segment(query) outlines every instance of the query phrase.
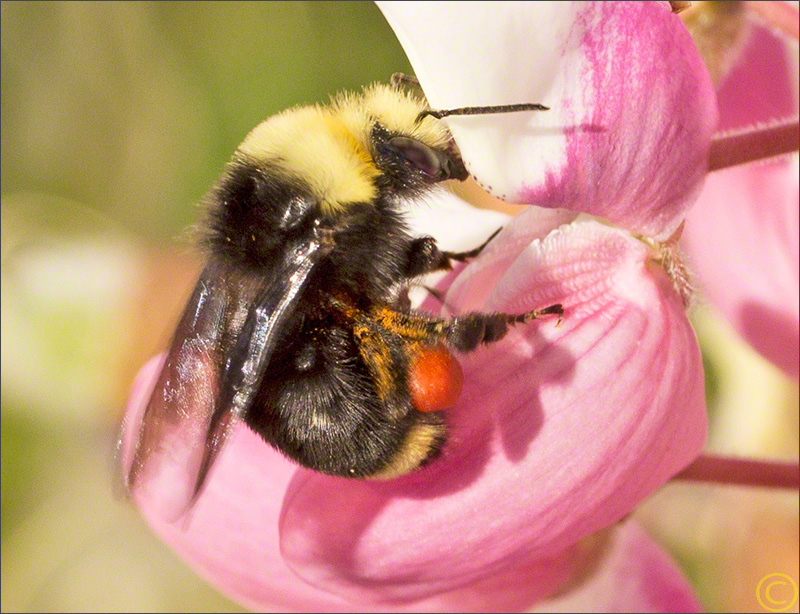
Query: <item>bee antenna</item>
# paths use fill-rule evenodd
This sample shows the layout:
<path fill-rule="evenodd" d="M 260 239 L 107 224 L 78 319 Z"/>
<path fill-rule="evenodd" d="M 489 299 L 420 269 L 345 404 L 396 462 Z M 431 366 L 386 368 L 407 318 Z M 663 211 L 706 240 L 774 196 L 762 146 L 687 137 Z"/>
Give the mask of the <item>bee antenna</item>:
<path fill-rule="evenodd" d="M 391 85 L 398 88 L 404 85 L 413 87 L 421 89 L 420 83 L 416 77 L 411 75 L 407 75 L 400 72 L 396 72 L 392 74 L 390 81 Z"/>
<path fill-rule="evenodd" d="M 416 119 L 416 123 L 418 123 L 427 116 L 431 116 L 437 119 L 441 119 L 448 116 L 465 115 L 477 115 L 494 114 L 527 111 L 545 111 L 551 108 L 538 103 L 521 103 L 519 104 L 514 104 L 490 106 L 483 106 L 467 107 L 439 110 L 434 110 L 430 109 L 420 112 Z"/>

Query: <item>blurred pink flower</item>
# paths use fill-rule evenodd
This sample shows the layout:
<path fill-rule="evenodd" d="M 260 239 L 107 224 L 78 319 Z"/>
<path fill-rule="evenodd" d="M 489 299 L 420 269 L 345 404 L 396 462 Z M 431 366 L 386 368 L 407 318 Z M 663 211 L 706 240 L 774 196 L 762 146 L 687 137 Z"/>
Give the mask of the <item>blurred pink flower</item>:
<path fill-rule="evenodd" d="M 205 578 L 242 604 L 255 610 L 354 612 L 389 611 L 520 611 L 561 586 L 567 578 L 575 584 L 556 599 L 546 601 L 546 611 L 580 611 L 591 603 L 593 611 L 692 612 L 701 608 L 678 568 L 631 519 L 617 527 L 601 542 L 603 556 L 593 562 L 591 575 L 577 583 L 573 576 L 596 555 L 597 548 L 576 545 L 552 557 L 487 578 L 471 585 L 405 604 L 374 605 L 353 603 L 311 585 L 297 577 L 284 563 L 280 552 L 278 529 L 283 495 L 297 468 L 248 429 L 241 427 L 215 467 L 215 475 L 186 525 L 171 523 L 156 515 L 146 502 L 140 502 L 142 510 L 154 531 Z M 134 382 L 127 419 L 136 424 L 163 361 L 163 355 L 150 360 Z M 132 434 L 129 429 L 126 447 Z"/>
<path fill-rule="evenodd" d="M 798 217 L 798 156 L 793 155 L 783 159 L 735 167 L 711 175 L 696 205 L 689 213 L 683 240 L 704 295 L 728 318 L 742 337 L 765 357 L 797 380 L 800 351 L 800 279 L 798 270 L 800 221 Z M 788 44 L 766 27 L 753 26 L 749 41 L 737 63 L 718 90 L 721 130 L 752 130 L 777 122 L 798 122 L 797 44 Z"/>
<path fill-rule="evenodd" d="M 460 401 L 448 415 L 452 438 L 441 459 L 417 473 L 384 483 L 335 478 L 296 468 L 241 425 L 223 454 L 187 525 L 164 522 L 146 497 L 134 495 L 153 528 L 201 573 L 228 594 L 256 609 L 493 611 L 526 609 L 562 591 L 563 607 L 607 611 L 696 611 L 700 606 L 673 563 L 632 523 L 612 529 L 606 544 L 587 553 L 583 539 L 620 521 L 651 493 L 697 457 L 705 440 L 706 421 L 700 353 L 680 296 L 659 263 L 652 241 L 669 238 L 700 189 L 717 112 L 709 77 L 681 21 L 660 3 L 381 3 L 381 8 L 397 33 L 434 108 L 536 101 L 552 107 L 549 112 L 447 119 L 469 168 L 493 194 L 549 206 L 553 210 L 532 209 L 514 219 L 476 260 L 449 280 L 446 304 L 458 311 L 476 309 L 520 312 L 561 302 L 567 312 L 560 328 L 548 320 L 515 329 L 501 342 L 462 358 L 466 384 Z M 151 363 L 140 377 L 130 403 L 127 455 L 147 394 L 159 365 Z M 579 210 L 607 218 L 621 228 L 576 215 Z"/>

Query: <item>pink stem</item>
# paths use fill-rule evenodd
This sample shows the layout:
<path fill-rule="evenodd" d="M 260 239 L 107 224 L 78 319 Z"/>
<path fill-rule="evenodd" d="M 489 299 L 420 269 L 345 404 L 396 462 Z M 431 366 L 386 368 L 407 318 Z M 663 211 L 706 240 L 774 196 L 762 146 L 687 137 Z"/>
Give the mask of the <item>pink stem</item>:
<path fill-rule="evenodd" d="M 736 485 L 787 488 L 797 489 L 800 484 L 800 467 L 797 462 L 761 461 L 742 458 L 726 457 L 710 455 L 701 455 L 691 465 L 675 476 L 675 479 Z"/>
<path fill-rule="evenodd" d="M 780 32 L 796 41 L 800 34 L 800 22 L 798 19 L 798 11 L 786 3 L 781 1 L 745 1 L 746 7 L 761 18 L 767 25 L 771 26 Z"/>
<path fill-rule="evenodd" d="M 768 125 L 760 125 L 740 130 L 717 134 L 712 141 L 709 156 L 709 171 L 719 170 L 725 168 L 798 151 L 798 142 L 800 138 L 800 128 L 797 117 L 786 121 Z"/>

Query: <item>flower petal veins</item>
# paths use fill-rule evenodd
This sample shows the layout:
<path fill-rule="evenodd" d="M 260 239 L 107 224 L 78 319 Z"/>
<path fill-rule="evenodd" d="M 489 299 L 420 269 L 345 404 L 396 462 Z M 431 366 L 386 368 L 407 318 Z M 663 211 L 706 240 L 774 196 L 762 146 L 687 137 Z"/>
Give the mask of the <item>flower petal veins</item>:
<path fill-rule="evenodd" d="M 709 143 L 717 122 L 716 98 L 708 73 L 683 23 L 664 2 L 631 3 L 625 2 L 500 2 L 471 4 L 468 12 L 457 3 L 377 3 L 400 39 L 433 109 L 535 102 L 547 105 L 551 110 L 446 118 L 471 173 L 487 191 L 507 201 L 583 211 L 658 240 L 671 235 L 698 194 L 706 171 Z"/>

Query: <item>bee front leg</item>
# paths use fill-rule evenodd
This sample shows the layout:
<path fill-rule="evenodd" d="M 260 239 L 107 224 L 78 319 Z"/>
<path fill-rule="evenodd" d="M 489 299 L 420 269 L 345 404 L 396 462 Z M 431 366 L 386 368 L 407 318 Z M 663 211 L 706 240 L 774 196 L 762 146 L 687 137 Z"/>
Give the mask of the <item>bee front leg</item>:
<path fill-rule="evenodd" d="M 435 238 L 427 236 L 413 240 L 409 247 L 405 272 L 406 277 L 415 277 L 436 271 L 452 269 L 450 261 L 445 252 L 440 251 Z"/>
<path fill-rule="evenodd" d="M 464 262 L 471 258 L 476 257 L 502 229 L 498 229 L 481 245 L 469 251 L 459 252 L 441 251 L 438 247 L 436 240 L 432 237 L 423 237 L 413 240 L 409 248 L 406 272 L 407 277 L 413 277 L 437 271 L 452 269 L 452 261 Z"/>
<path fill-rule="evenodd" d="M 503 228 L 498 228 L 495 232 L 490 235 L 482 244 L 472 250 L 461 252 L 443 252 L 444 255 L 451 260 L 455 260 L 460 262 L 464 262 L 471 258 L 477 257 L 483 250 L 500 232 Z"/>

